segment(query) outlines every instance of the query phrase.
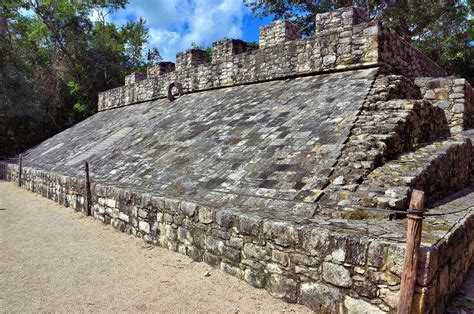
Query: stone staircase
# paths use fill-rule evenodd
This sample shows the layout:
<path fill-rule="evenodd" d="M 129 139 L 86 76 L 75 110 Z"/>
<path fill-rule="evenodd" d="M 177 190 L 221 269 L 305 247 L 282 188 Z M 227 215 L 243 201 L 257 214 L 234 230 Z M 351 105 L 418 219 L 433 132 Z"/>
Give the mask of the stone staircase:
<path fill-rule="evenodd" d="M 463 130 L 470 127 L 473 104 L 472 89 L 466 81 L 451 78 L 452 82 L 447 79 L 428 79 L 412 81 L 402 76 L 380 73 L 375 81 L 353 128 L 350 136 L 330 178 L 331 182 L 325 190 L 325 196 L 322 200 L 323 205 L 339 206 L 353 212 L 349 207 L 356 206 L 399 209 L 407 209 L 412 188 L 425 190 L 429 204 L 463 188 L 472 184 L 472 158 L 474 154 L 470 137 L 459 131 L 459 126 L 463 124 Z M 445 102 L 434 101 L 427 88 L 419 89 L 424 81 L 430 88 L 436 88 L 438 95 L 451 100 L 452 104 L 445 106 Z M 392 215 L 371 213 L 363 216 L 375 218 L 386 217 Z M 460 109 L 462 103 L 464 112 L 453 115 L 452 111 Z M 461 98 L 461 83 L 466 85 Z M 443 90 L 439 86 L 449 86 Z M 454 97 L 448 93 L 455 93 Z M 428 94 L 428 98 L 421 97 Z"/>

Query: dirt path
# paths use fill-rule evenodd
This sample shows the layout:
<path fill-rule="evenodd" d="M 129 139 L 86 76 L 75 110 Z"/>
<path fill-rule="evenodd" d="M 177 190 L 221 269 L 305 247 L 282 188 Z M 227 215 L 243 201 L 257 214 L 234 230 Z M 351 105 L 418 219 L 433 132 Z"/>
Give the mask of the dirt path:
<path fill-rule="evenodd" d="M 308 311 L 305 307 L 288 304 L 273 298 L 264 290 L 255 289 L 244 282 L 202 263 L 197 263 L 183 255 L 149 245 L 142 241 L 117 231 L 111 227 L 34 194 L 18 188 L 11 183 L 0 181 L 0 312 L 80 312 L 155 311 L 166 312 L 256 312 Z M 207 271 L 212 275 L 204 276 Z"/>

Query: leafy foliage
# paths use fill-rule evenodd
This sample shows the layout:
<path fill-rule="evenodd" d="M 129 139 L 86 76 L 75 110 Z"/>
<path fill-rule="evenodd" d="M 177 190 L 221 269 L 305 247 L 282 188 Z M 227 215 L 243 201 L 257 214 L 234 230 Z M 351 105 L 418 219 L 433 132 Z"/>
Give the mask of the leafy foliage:
<path fill-rule="evenodd" d="M 83 1 L 53 0 L 4 0 L 0 6 L 0 55 L 0 130 L 3 134 L 0 138 L 0 156 L 15 154 L 64 129 L 97 111 L 98 92 L 123 85 L 124 76 L 133 70 L 142 68 L 161 59 L 159 52 L 156 48 L 152 50 L 145 50 L 148 39 L 148 32 L 143 19 L 128 22 L 125 26 L 119 26 L 107 20 L 107 16 L 117 10 L 125 8 L 128 0 L 105 0 Z"/>
<path fill-rule="evenodd" d="M 355 0 L 353 4 L 370 9 L 370 17 L 379 21 L 395 30 L 398 34 L 414 45 L 447 70 L 467 79 L 474 85 L 474 47 L 470 44 L 474 41 L 473 0 L 430 0 L 408 1 L 374 0 Z M 329 11 L 338 7 L 349 5 L 353 1 L 331 1 L 327 0 L 315 1 L 287 0 L 244 0 L 245 4 L 250 8 L 256 17 L 272 16 L 276 19 L 289 19 L 304 26 L 302 30 L 307 36 L 313 34 L 315 26 L 314 22 L 316 14 Z"/>

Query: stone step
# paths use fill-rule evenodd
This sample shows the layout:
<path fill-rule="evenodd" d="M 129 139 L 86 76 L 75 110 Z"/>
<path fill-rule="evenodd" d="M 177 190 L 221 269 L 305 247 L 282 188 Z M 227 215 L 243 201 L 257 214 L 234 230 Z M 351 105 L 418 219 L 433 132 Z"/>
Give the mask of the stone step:
<path fill-rule="evenodd" d="M 425 192 L 428 205 L 433 202 L 462 189 L 470 184 L 469 165 L 472 161 L 473 154 L 471 142 L 468 138 L 464 140 L 449 140 L 433 143 L 420 148 L 415 151 L 403 155 L 398 159 L 389 162 L 371 172 L 357 190 L 356 197 L 358 203 L 365 206 L 372 206 L 380 208 L 406 209 L 412 189 L 420 189 Z"/>

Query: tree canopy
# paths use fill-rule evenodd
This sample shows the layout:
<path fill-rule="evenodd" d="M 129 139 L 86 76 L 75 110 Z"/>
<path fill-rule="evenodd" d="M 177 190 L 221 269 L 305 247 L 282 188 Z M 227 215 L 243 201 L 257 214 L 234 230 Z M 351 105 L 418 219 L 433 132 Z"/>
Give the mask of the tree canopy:
<path fill-rule="evenodd" d="M 254 16 L 261 17 L 271 16 L 275 19 L 289 19 L 301 24 L 303 32 L 307 35 L 311 35 L 314 31 L 316 14 L 324 12 L 353 3 L 358 6 L 368 8 L 371 19 L 376 19 L 394 30 L 401 36 L 418 48 L 432 59 L 452 73 L 467 79 L 474 85 L 474 49 L 472 45 L 474 40 L 473 0 L 421 0 L 413 1 L 365 0 L 343 1 L 326 0 L 314 1 L 288 0 L 244 0 L 245 4 L 252 10 Z"/>
<path fill-rule="evenodd" d="M 2 134 L 0 138 L 0 156 L 15 154 L 77 122 L 97 111 L 97 98 L 99 92 L 121 85 L 126 74 L 136 69 L 140 69 L 161 58 L 157 49 L 147 51 L 148 32 L 143 19 L 129 21 L 126 25 L 120 26 L 109 21 L 106 17 L 115 11 L 125 8 L 127 0 L 66 1 L 62 0 L 4 0 L 1 5 L 0 22 L 0 108 L 0 126 Z"/>

